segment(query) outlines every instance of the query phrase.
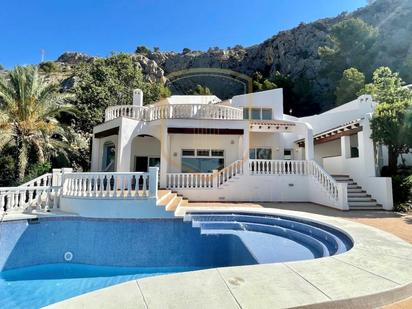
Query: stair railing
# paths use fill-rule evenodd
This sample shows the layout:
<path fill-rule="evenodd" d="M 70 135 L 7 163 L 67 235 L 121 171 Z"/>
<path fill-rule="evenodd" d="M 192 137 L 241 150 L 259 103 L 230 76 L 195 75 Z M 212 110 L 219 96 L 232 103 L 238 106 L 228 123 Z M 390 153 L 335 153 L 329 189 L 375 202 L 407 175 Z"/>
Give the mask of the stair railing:
<path fill-rule="evenodd" d="M 347 196 L 347 183 L 339 183 L 320 166 L 317 162 L 312 160 L 313 161 L 308 161 L 307 168 L 307 173 L 312 176 L 315 180 L 323 189 L 328 195 L 331 200 L 340 208 L 344 210 L 349 209 L 348 205 Z"/>

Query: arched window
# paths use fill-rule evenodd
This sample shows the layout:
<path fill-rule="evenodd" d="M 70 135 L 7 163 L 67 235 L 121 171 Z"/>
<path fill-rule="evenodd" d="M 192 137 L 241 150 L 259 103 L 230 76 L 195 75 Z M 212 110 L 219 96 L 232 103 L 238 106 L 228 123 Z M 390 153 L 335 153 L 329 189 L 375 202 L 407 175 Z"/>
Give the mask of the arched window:
<path fill-rule="evenodd" d="M 115 146 L 113 142 L 106 142 L 103 147 L 103 155 L 102 166 L 102 170 L 106 172 L 112 172 L 114 171 L 115 163 Z"/>

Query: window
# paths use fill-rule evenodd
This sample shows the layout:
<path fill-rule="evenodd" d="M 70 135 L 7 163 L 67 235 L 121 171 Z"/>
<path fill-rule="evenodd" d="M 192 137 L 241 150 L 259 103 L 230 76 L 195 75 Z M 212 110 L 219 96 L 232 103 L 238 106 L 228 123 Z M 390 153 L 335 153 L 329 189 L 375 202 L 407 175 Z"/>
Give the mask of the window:
<path fill-rule="evenodd" d="M 292 150 L 288 149 L 284 149 L 284 160 L 292 160 Z"/>
<path fill-rule="evenodd" d="M 102 169 L 103 171 L 107 171 L 109 172 L 114 171 L 115 155 L 115 147 L 114 143 L 110 142 L 108 142 L 104 144 L 103 151 L 103 156 Z"/>
<path fill-rule="evenodd" d="M 218 170 L 224 168 L 224 150 L 206 149 L 200 149 L 196 150 L 182 150 L 181 168 L 182 173 L 208 173 L 214 170 Z"/>
<path fill-rule="evenodd" d="M 272 119 L 272 109 L 270 108 L 252 108 L 247 107 L 243 108 L 243 117 L 244 119 L 263 120 L 268 120 Z"/>
<path fill-rule="evenodd" d="M 182 156 L 195 156 L 195 150 L 184 150 L 186 149 L 182 150 Z"/>
<path fill-rule="evenodd" d="M 267 160 L 271 160 L 272 156 L 272 150 L 269 148 L 251 148 L 249 152 L 249 158 L 252 159 Z"/>
<path fill-rule="evenodd" d="M 272 109 L 262 109 L 262 118 L 260 119 L 265 120 L 271 120 L 272 118 Z"/>
<path fill-rule="evenodd" d="M 197 156 L 200 157 L 209 157 L 210 155 L 210 150 L 205 150 L 201 149 L 203 150 L 197 150 Z"/>

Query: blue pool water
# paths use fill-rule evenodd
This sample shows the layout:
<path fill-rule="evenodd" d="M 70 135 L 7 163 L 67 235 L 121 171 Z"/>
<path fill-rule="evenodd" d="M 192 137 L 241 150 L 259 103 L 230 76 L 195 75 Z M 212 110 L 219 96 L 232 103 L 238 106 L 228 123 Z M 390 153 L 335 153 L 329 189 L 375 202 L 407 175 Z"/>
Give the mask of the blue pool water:
<path fill-rule="evenodd" d="M 195 270 L 200 269 L 195 267 L 144 268 L 122 267 L 110 267 L 76 264 L 48 264 L 44 265 L 34 266 L 5 271 L 1 273 L 0 282 L 0 308 L 40 308 L 47 305 L 88 292 L 127 281 L 156 275 Z"/>
<path fill-rule="evenodd" d="M 218 267 L 282 262 L 318 258 L 342 253 L 350 249 L 352 245 L 350 238 L 344 233 L 328 226 L 306 220 L 278 216 L 241 213 L 195 213 L 187 215 L 184 221 L 180 219 L 95 219 L 67 217 L 38 219 L 30 221 L 22 220 L 3 222 L 0 226 L 0 308 L 37 308 L 88 292 L 130 280 L 156 275 Z M 68 256 L 72 258 L 68 261 L 64 258 Z"/>

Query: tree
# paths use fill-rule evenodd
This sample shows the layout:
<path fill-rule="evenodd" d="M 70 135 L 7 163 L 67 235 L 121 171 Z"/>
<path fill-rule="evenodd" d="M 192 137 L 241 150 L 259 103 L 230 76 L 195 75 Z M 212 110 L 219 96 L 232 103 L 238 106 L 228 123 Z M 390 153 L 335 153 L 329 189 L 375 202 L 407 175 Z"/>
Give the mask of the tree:
<path fill-rule="evenodd" d="M 355 68 L 351 68 L 344 71 L 342 77 L 337 86 L 335 94 L 336 94 L 336 104 L 339 105 L 349 102 L 357 98 L 358 93 L 365 87 L 365 77 L 363 73 L 359 71 Z"/>
<path fill-rule="evenodd" d="M 327 64 L 325 72 L 329 77 L 337 81 L 339 78 L 338 72 L 341 72 L 350 67 L 356 67 L 365 72 L 367 71 L 373 50 L 371 48 L 376 41 L 378 33 L 376 29 L 358 18 L 351 18 L 342 21 L 334 25 L 332 28 L 329 36 L 327 45 L 320 47 L 319 52 L 320 56 L 325 60 Z"/>
<path fill-rule="evenodd" d="M 256 92 L 262 91 L 269 90 L 273 89 L 278 88 L 276 84 L 272 81 L 268 79 L 265 79 L 261 73 L 259 72 L 255 72 L 253 75 L 252 80 L 253 78 L 253 91 Z"/>
<path fill-rule="evenodd" d="M 187 48 L 183 48 L 182 52 L 183 54 L 187 54 L 191 52 L 191 49 Z"/>
<path fill-rule="evenodd" d="M 378 104 L 374 111 L 371 123 L 372 134 L 371 138 L 377 143 L 388 146 L 388 159 L 389 171 L 392 175 L 396 174 L 398 157 L 402 153 L 408 152 L 412 145 L 406 119 L 407 114 L 412 105 L 412 92 L 403 86 L 403 82 L 398 73 L 394 73 L 388 67 L 379 67 L 373 74 L 373 82 L 365 86 L 364 92 L 371 94 Z"/>
<path fill-rule="evenodd" d="M 136 54 L 141 54 L 145 55 L 149 54 L 150 50 L 150 49 L 143 45 L 139 46 L 138 46 L 135 51 Z"/>
<path fill-rule="evenodd" d="M 8 75 L 8 79 L 0 78 L 0 150 L 6 147 L 13 147 L 14 161 L 14 172 L 17 182 L 20 183 L 24 179 L 28 162 L 29 154 L 34 152 L 36 161 L 43 165 L 46 161 L 46 157 L 54 150 L 57 151 L 65 147 L 64 140 L 64 129 L 56 118 L 60 113 L 64 112 L 73 113 L 75 109 L 70 105 L 65 103 L 68 95 L 60 93 L 56 84 L 48 84 L 39 76 L 37 68 L 31 67 L 22 67 L 18 66 L 11 71 Z"/>
<path fill-rule="evenodd" d="M 48 61 L 40 63 L 39 68 L 39 69 L 45 73 L 51 73 L 56 72 L 60 69 L 59 68 L 58 64 L 52 61 Z"/>
<path fill-rule="evenodd" d="M 80 64 L 76 69 L 75 73 L 77 81 L 73 90 L 76 96 L 75 105 L 79 111 L 78 124 L 78 128 L 84 132 L 91 132 L 94 126 L 103 122 L 105 109 L 109 106 L 116 105 L 127 105 L 132 104 L 132 94 L 134 89 L 140 89 L 143 91 L 145 104 L 151 103 L 158 100 L 161 96 L 161 83 L 152 83 L 145 81 L 140 66 L 133 60 L 133 56 L 123 53 L 111 55 L 111 57 L 98 59 L 93 62 Z"/>
<path fill-rule="evenodd" d="M 212 95 L 212 94 L 209 88 L 205 86 L 200 85 L 198 84 L 191 92 L 192 95 Z"/>

